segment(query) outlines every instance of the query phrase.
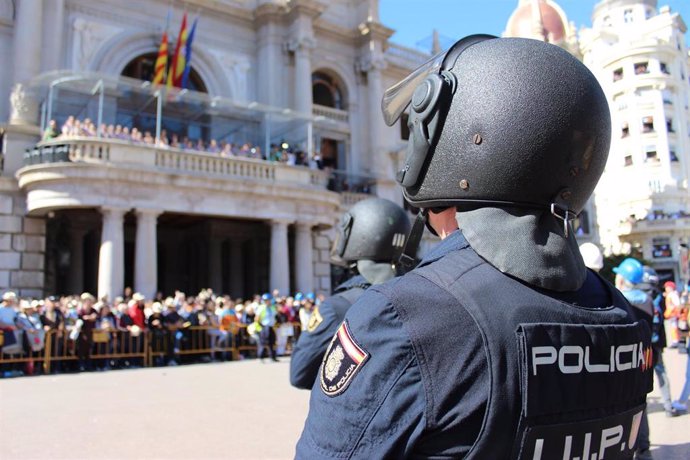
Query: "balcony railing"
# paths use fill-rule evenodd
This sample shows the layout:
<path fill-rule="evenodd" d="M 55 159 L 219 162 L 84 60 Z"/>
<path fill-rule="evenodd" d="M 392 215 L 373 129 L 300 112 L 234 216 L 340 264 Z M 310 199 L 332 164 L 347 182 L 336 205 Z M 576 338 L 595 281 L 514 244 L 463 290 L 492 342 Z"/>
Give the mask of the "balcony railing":
<path fill-rule="evenodd" d="M 72 138 L 70 139 L 58 139 L 40 144 L 25 153 L 25 165 L 29 166 L 42 164 L 66 162 L 92 164 L 96 163 L 119 164 L 125 166 L 146 167 L 163 172 L 210 176 L 221 176 L 236 179 L 250 179 L 254 181 L 292 183 L 308 186 L 314 186 L 325 189 L 329 182 L 329 173 L 301 166 L 293 166 L 251 158 L 221 157 L 216 154 L 197 152 L 186 152 L 179 149 L 159 147 L 151 145 L 134 144 L 116 139 L 101 140 L 92 138 Z"/>
<path fill-rule="evenodd" d="M 347 111 L 336 109 L 330 107 L 314 104 L 312 110 L 314 117 L 321 117 L 338 122 L 344 123 L 348 123 L 349 119 L 349 114 Z"/>

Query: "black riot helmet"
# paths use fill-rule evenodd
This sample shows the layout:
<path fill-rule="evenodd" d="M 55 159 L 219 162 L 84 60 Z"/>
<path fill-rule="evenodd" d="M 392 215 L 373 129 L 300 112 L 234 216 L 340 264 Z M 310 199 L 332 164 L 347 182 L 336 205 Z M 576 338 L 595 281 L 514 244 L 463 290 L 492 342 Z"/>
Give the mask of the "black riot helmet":
<path fill-rule="evenodd" d="M 380 198 L 370 198 L 357 203 L 344 213 L 337 228 L 338 232 L 333 245 L 332 256 L 335 260 L 351 263 L 360 260 L 370 260 L 376 262 L 395 262 L 400 255 L 410 228 L 410 222 L 407 213 L 398 205 L 388 200 Z"/>
<path fill-rule="evenodd" d="M 610 114 L 605 95 L 592 73 L 577 59 L 559 47 L 535 40 L 474 35 L 460 40 L 447 51 L 436 56 L 404 80 L 385 92 L 382 104 L 386 124 L 392 125 L 409 104 L 410 137 L 405 165 L 397 176 L 407 202 L 421 208 L 456 206 L 459 210 L 490 206 L 510 206 L 547 209 L 561 220 L 571 220 L 581 211 L 603 171 L 608 154 L 611 132 Z"/>

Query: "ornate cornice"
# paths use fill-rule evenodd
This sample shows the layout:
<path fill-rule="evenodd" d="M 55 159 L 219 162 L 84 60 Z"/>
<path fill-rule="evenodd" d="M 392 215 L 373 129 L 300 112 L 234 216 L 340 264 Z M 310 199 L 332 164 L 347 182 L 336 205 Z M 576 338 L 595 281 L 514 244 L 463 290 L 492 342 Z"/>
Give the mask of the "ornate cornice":
<path fill-rule="evenodd" d="M 297 16 L 305 16 L 309 17 L 313 20 L 320 16 L 326 8 L 325 4 L 318 0 L 289 0 L 287 5 L 288 11 L 288 17 L 290 21 L 294 20 Z"/>
<path fill-rule="evenodd" d="M 254 11 L 254 25 L 258 28 L 268 23 L 276 23 L 281 22 L 287 13 L 288 10 L 286 6 L 273 3 L 264 3 L 256 8 Z"/>

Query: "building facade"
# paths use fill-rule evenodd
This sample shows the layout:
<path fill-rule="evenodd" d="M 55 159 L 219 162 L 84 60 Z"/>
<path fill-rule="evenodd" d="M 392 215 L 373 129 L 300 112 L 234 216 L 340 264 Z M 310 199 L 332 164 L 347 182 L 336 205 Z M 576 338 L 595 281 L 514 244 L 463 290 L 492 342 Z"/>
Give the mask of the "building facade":
<path fill-rule="evenodd" d="M 128 285 L 148 296 L 177 289 L 191 293 L 206 286 L 239 298 L 276 288 L 284 293 L 300 291 L 329 292 L 331 287 L 330 247 L 333 224 L 350 204 L 374 193 L 402 204 L 402 197 L 393 179 L 405 146 L 405 127 L 386 127 L 379 110 L 383 90 L 406 75 L 429 56 L 388 42 L 393 31 L 379 22 L 377 0 L 236 0 L 171 2 L 164 0 L 133 2 L 74 0 L 0 0 L 0 54 L 7 65 L 0 66 L 0 132 L 2 136 L 2 172 L 0 176 L 0 290 L 13 289 L 26 296 L 87 291 L 114 298 Z M 190 22 L 198 14 L 191 64 L 190 89 L 181 91 L 151 84 L 153 66 L 168 15 L 171 53 L 185 8 Z M 54 120 L 58 134 L 64 125 L 82 124 L 57 136 L 43 136 Z M 111 125 L 130 132 L 128 137 L 113 135 Z M 217 151 L 228 145 L 227 155 Z M 96 127 L 89 132 L 87 119 Z"/>
<path fill-rule="evenodd" d="M 565 11 L 554 0 L 518 0 L 516 8 L 509 18 L 502 36 L 528 38 L 543 41 L 559 46 L 582 60 L 579 41 L 574 23 L 569 21 Z M 590 242 L 598 245 L 599 239 L 597 220 L 597 207 L 594 199 L 590 199 L 573 224 L 577 238 L 580 243 Z"/>
<path fill-rule="evenodd" d="M 690 71 L 686 35 L 687 27 L 680 15 L 665 7 L 658 9 L 656 0 L 603 0 L 594 7 L 592 27 L 581 32 L 580 43 L 584 62 L 596 75 L 608 97 L 612 116 L 612 144 L 607 167 L 595 193 L 596 207 L 606 211 L 599 213 L 597 221 L 601 243 L 607 253 L 636 253 L 651 262 L 663 278 L 689 281 L 687 247 L 690 242 L 690 193 L 688 189 L 690 174 L 690 114 L 688 106 L 690 95 Z"/>

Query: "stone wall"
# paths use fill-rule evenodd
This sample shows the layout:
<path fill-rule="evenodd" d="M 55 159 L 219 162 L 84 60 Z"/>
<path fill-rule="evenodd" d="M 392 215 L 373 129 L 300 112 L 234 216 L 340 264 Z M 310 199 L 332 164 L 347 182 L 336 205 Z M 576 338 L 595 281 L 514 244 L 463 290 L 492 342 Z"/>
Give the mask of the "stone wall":
<path fill-rule="evenodd" d="M 45 236 L 46 230 L 45 219 L 41 218 L 26 217 L 26 200 L 22 193 L 17 190 L 16 181 L 9 178 L 2 178 L 2 189 L 0 193 L 0 291 L 12 290 L 24 297 L 39 297 L 43 296 L 44 278 L 45 246 Z"/>

